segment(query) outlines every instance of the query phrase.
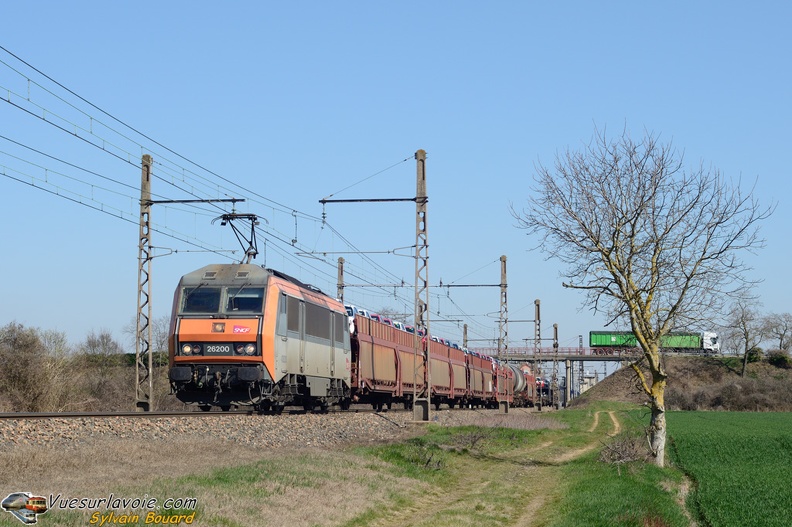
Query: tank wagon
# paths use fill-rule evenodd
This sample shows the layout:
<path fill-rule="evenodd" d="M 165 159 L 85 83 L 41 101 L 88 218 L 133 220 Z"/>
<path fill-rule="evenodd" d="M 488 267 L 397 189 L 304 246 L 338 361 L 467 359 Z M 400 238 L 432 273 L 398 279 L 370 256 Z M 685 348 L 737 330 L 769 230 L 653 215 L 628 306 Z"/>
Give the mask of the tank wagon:
<path fill-rule="evenodd" d="M 669 352 L 690 353 L 699 353 L 720 354 L 720 343 L 716 332 L 709 332 L 696 333 L 690 332 L 673 332 L 664 336 L 661 340 L 661 350 Z M 590 344 L 594 354 L 607 355 L 614 354 L 617 350 L 630 351 L 635 351 L 638 346 L 637 340 L 633 332 L 609 331 L 590 331 Z"/>
<path fill-rule="evenodd" d="M 207 266 L 182 276 L 174 295 L 169 341 L 169 376 L 172 393 L 183 402 L 208 410 L 214 407 L 248 406 L 264 412 L 280 413 L 286 405 L 325 412 L 332 404 L 347 408 L 353 403 L 371 404 L 376 410 L 399 403 L 410 409 L 414 396 L 424 397 L 431 378 L 431 400 L 439 410 L 440 405 L 497 407 L 501 402 L 522 406 L 531 402 L 536 383 L 531 375 L 516 367 L 463 349 L 443 339 L 419 333 L 419 354 L 415 349 L 416 329 L 355 307 L 344 305 L 315 288 L 280 272 L 248 264 L 220 264 Z M 430 372 L 425 371 L 423 356 L 428 353 Z"/>

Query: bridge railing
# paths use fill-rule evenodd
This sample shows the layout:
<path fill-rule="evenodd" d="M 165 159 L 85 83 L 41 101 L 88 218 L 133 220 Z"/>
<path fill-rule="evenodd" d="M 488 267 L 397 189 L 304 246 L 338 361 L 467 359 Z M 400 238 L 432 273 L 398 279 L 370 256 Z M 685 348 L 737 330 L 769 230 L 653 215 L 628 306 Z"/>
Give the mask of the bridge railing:
<path fill-rule="evenodd" d="M 618 357 L 622 356 L 626 358 L 633 357 L 641 353 L 638 348 L 595 348 L 561 347 L 557 348 L 547 347 L 538 348 L 528 347 L 511 347 L 506 350 L 501 350 L 500 357 L 504 359 L 515 358 L 534 358 L 544 360 L 551 360 L 557 353 L 559 357 L 576 356 L 581 356 L 598 357 L 596 356 Z M 470 351 L 497 358 L 499 355 L 497 348 L 489 347 L 484 348 L 469 348 Z"/>

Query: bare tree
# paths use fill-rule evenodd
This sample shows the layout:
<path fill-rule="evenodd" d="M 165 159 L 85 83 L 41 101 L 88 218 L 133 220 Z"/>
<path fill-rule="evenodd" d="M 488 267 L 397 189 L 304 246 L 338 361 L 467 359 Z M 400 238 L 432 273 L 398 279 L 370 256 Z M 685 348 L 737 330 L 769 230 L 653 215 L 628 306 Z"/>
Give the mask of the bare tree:
<path fill-rule="evenodd" d="M 776 314 L 778 313 L 771 313 L 764 318 L 765 333 L 768 338 L 772 338 L 777 344 L 777 350 L 789 350 L 792 345 L 792 314 L 788 313 Z"/>
<path fill-rule="evenodd" d="M 154 353 L 159 355 L 154 357 L 155 366 L 166 366 L 168 358 L 168 341 L 170 329 L 170 315 L 165 315 L 156 317 L 151 320 L 152 336 L 153 342 L 150 343 L 151 348 Z M 128 340 L 132 347 L 130 349 L 134 351 L 137 338 L 137 321 L 134 317 L 122 330 L 123 334 Z"/>
<path fill-rule="evenodd" d="M 82 371 L 87 374 L 90 393 L 91 396 L 97 399 L 102 399 L 110 393 L 110 386 L 113 382 L 113 371 L 124 364 L 123 348 L 121 344 L 116 341 L 110 331 L 102 328 L 97 334 L 93 329 L 79 346 L 79 352 L 85 363 Z"/>
<path fill-rule="evenodd" d="M 48 385 L 43 379 L 42 370 L 38 367 L 46 358 L 46 351 L 42 344 L 38 331 L 34 328 L 27 328 L 13 321 L 0 329 L 0 397 L 7 400 L 11 407 L 11 411 L 43 411 L 48 409 L 46 405 Z M 0 400 L 0 407 L 4 406 Z"/>
<path fill-rule="evenodd" d="M 735 354 L 742 355 L 743 359 L 741 375 L 744 378 L 751 353 L 756 353 L 762 341 L 766 339 L 764 322 L 754 303 L 749 299 L 743 298 L 737 300 L 733 305 L 727 319 L 727 323 L 724 327 L 724 339 L 727 349 L 734 350 Z"/>
<path fill-rule="evenodd" d="M 742 194 L 739 184 L 732 185 L 716 170 L 699 167 L 686 171 L 682 157 L 670 144 L 660 145 L 655 136 L 647 132 L 639 143 L 632 140 L 626 131 L 614 140 L 608 139 L 605 132 L 596 131 L 593 139 L 584 149 L 557 155 L 553 170 L 539 164 L 528 206 L 522 212 L 512 211 L 520 227 L 539 237 L 537 247 L 566 266 L 563 286 L 586 292 L 585 304 L 596 312 L 605 313 L 610 323 L 623 324 L 634 332 L 652 377 L 645 375 L 637 362 L 632 365 L 651 406 L 650 440 L 656 465 L 664 466 L 666 431 L 664 394 L 667 380 L 659 349 L 660 338 L 673 330 L 693 329 L 721 310 L 728 295 L 749 286 L 746 276 L 747 267 L 739 258 L 739 251 L 759 248 L 765 243 L 758 236 L 758 223 L 772 214 L 772 208 L 762 209 L 750 194 Z"/>

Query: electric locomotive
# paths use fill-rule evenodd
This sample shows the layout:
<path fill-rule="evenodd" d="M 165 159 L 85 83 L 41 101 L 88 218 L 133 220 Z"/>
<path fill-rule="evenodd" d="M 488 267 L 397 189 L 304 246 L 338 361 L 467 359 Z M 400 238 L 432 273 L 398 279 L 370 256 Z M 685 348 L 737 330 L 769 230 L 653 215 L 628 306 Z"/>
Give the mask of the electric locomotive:
<path fill-rule="evenodd" d="M 343 305 L 315 288 L 277 271 L 250 264 L 216 264 L 207 266 L 182 276 L 174 295 L 169 342 L 169 377 L 172 391 L 180 401 L 198 406 L 205 411 L 217 406 L 225 410 L 240 406 L 250 406 L 261 411 L 281 412 L 286 405 L 299 405 L 308 410 L 318 409 L 325 411 L 333 404 L 342 403 L 350 399 L 350 338 L 346 310 Z"/>

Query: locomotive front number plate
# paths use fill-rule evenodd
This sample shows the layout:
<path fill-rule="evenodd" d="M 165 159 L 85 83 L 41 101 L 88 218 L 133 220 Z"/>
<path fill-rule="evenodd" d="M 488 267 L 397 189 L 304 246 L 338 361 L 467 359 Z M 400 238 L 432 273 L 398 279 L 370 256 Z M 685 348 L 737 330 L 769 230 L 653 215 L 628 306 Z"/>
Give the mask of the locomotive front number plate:
<path fill-rule="evenodd" d="M 204 351 L 205 355 L 232 355 L 232 346 L 229 344 L 212 344 L 206 345 Z"/>

